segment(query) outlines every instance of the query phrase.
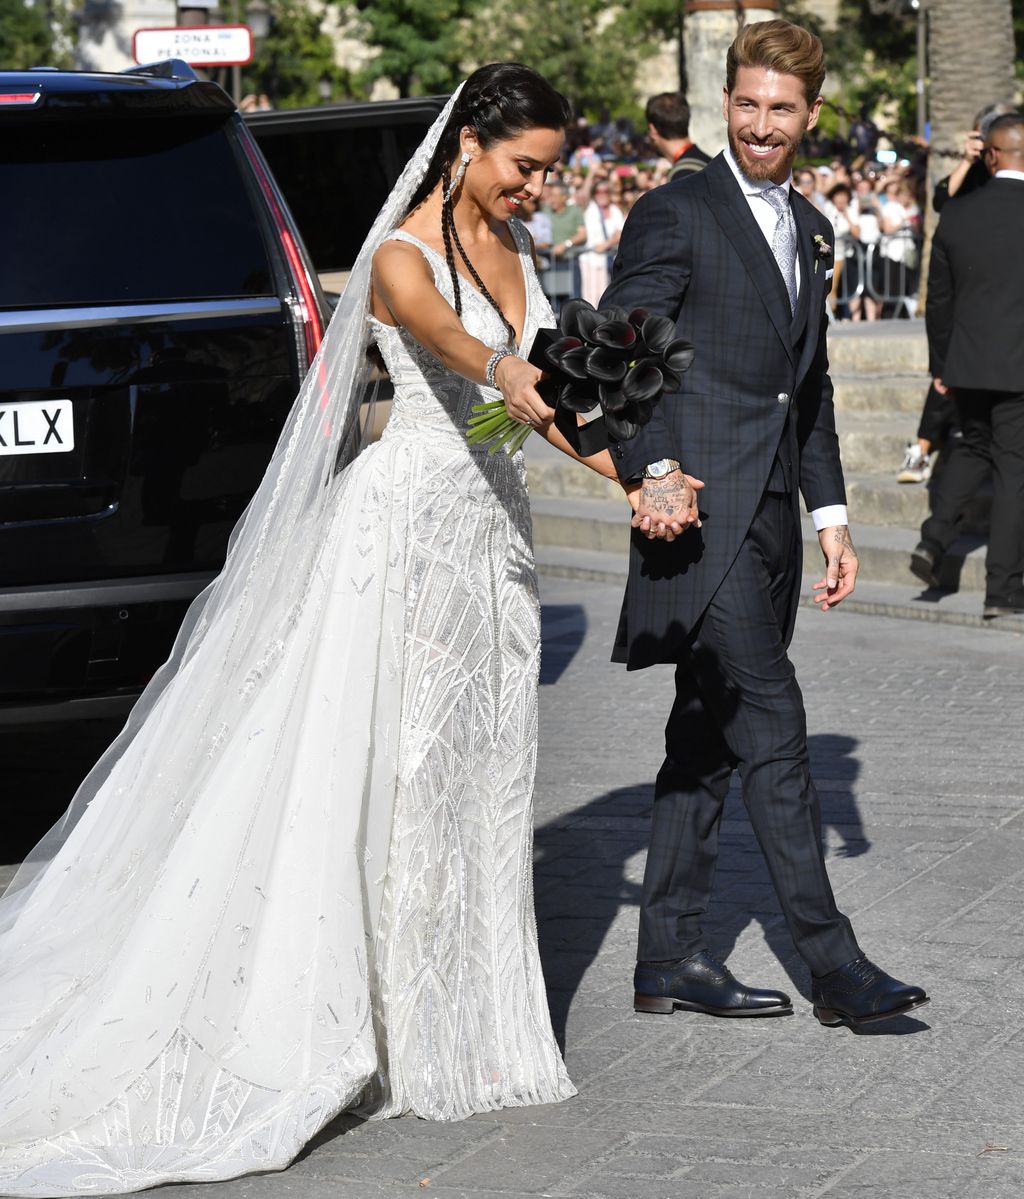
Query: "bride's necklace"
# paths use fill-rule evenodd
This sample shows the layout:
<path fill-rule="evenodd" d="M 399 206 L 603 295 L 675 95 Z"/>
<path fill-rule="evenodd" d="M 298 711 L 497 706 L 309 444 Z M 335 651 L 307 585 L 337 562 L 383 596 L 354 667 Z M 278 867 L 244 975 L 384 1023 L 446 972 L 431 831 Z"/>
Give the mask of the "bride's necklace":
<path fill-rule="evenodd" d="M 506 350 L 516 353 L 516 337 L 515 330 L 494 298 L 491 294 L 469 258 L 462 244 L 455 223 L 450 187 L 445 187 L 442 194 L 442 230 L 447 260 L 454 290 L 456 314 L 462 316 L 462 303 L 458 272 L 455 265 L 455 259 L 452 247 L 453 243 L 480 292 L 497 314 L 505 327 L 507 338 Z"/>

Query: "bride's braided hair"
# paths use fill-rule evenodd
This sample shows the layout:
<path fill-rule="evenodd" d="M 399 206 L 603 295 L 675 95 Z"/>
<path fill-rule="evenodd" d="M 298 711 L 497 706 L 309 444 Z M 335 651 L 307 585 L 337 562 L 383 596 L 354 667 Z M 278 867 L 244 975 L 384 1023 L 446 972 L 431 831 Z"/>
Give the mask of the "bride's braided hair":
<path fill-rule="evenodd" d="M 442 210 L 441 227 L 446 259 L 452 283 L 457 315 L 462 316 L 462 298 L 459 273 L 456 268 L 456 251 L 482 294 L 502 319 L 512 345 L 515 339 L 514 330 L 481 278 L 462 246 L 454 219 L 454 197 L 448 197 L 454 161 L 458 156 L 461 130 L 467 126 L 473 127 L 483 150 L 533 128 L 564 129 L 573 117 L 568 101 L 534 70 L 518 63 L 496 63 L 481 67 L 468 78 L 453 110 L 422 183 L 410 202 L 409 212 L 420 205 L 440 182 L 442 192 Z"/>

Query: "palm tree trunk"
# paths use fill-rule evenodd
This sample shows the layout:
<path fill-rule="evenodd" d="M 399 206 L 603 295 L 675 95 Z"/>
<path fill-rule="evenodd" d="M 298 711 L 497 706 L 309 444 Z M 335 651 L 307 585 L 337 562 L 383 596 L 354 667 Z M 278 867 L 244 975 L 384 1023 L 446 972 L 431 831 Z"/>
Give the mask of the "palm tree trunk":
<path fill-rule="evenodd" d="M 936 183 L 950 174 L 961 158 L 964 136 L 973 126 L 974 114 L 990 103 L 1013 100 L 1015 91 L 1014 72 L 1014 38 L 1011 0 L 925 0 L 928 23 L 928 64 L 930 83 L 931 146 L 929 161 L 926 213 L 926 246 L 922 261 L 921 303 L 924 299 L 929 244 L 937 219 L 930 202 Z"/>

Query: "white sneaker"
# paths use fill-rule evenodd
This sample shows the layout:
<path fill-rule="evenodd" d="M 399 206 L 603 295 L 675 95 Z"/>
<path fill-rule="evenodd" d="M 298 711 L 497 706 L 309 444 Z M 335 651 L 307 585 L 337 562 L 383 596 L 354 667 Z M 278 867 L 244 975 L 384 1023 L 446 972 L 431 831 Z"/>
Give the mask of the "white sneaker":
<path fill-rule="evenodd" d="M 907 445 L 904 459 L 901 467 L 897 475 L 897 483 L 927 483 L 930 479 L 932 467 L 932 455 L 923 453 L 919 444 L 915 442 Z"/>

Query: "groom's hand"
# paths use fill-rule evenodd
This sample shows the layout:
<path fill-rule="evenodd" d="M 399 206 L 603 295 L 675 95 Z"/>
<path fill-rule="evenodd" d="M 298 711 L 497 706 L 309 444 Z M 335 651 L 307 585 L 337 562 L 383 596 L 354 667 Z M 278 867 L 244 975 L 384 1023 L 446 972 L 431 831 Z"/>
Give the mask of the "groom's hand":
<path fill-rule="evenodd" d="M 703 481 L 684 474 L 681 470 L 675 470 L 660 479 L 643 479 L 639 493 L 639 498 L 631 524 L 651 540 L 661 538 L 671 542 L 692 524 L 700 528 L 696 492 L 704 487 Z"/>
<path fill-rule="evenodd" d="M 824 611 L 836 605 L 853 592 L 859 567 L 859 560 L 851 539 L 848 525 L 839 525 L 821 529 L 818 534 L 820 545 L 825 558 L 825 576 L 813 585 L 814 601 Z"/>

